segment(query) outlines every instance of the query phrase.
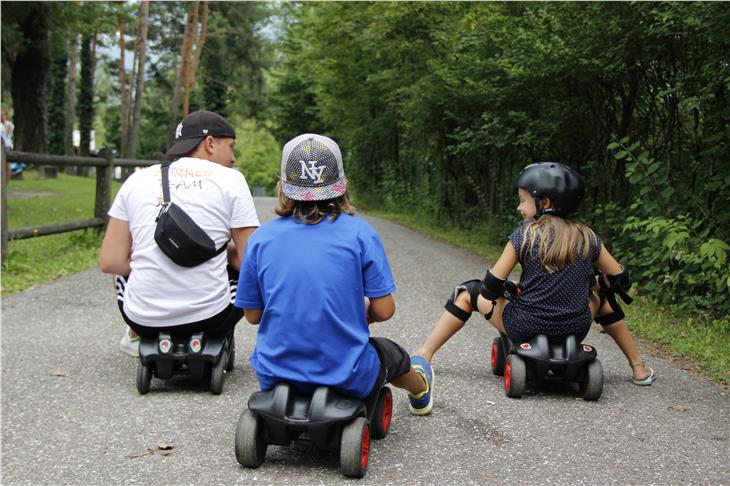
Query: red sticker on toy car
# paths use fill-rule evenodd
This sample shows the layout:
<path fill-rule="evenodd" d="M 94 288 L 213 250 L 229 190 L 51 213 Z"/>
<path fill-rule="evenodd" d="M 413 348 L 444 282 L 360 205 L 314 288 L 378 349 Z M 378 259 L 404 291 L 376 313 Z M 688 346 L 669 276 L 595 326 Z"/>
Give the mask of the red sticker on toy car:
<path fill-rule="evenodd" d="M 591 346 L 583 345 L 583 350 L 586 352 L 590 352 L 592 351 L 592 347 Z"/>
<path fill-rule="evenodd" d="M 531 349 L 531 347 L 529 343 L 523 343 L 519 346 L 523 349 L 527 350 Z"/>

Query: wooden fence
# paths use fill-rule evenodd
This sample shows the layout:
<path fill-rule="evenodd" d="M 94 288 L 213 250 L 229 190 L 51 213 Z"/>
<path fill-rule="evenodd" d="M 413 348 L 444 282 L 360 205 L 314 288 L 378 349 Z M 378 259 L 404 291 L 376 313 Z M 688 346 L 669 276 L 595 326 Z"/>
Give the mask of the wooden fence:
<path fill-rule="evenodd" d="M 144 167 L 160 163 L 160 160 L 117 159 L 113 158 L 110 150 L 102 149 L 97 157 L 64 156 L 13 151 L 6 152 L 0 149 L 2 156 L 2 163 L 0 171 L 2 175 L 1 207 L 2 217 L 1 225 L 2 231 L 2 261 L 7 257 L 7 240 L 22 239 L 43 236 L 93 227 L 103 228 L 107 220 L 107 213 L 111 205 L 112 184 L 113 172 L 114 167 Z M 32 164 L 42 166 L 73 166 L 96 167 L 96 175 L 95 204 L 93 218 L 84 220 L 14 229 L 9 229 L 7 223 L 7 184 L 9 175 L 7 166 L 10 162 Z"/>

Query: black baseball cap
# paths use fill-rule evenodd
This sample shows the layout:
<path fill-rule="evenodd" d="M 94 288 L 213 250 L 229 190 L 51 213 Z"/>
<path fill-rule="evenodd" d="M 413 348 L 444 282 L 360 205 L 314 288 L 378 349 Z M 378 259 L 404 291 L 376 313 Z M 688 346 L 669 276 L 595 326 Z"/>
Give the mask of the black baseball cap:
<path fill-rule="evenodd" d="M 217 113 L 203 110 L 199 110 L 189 114 L 177 125 L 174 145 L 168 149 L 166 156 L 170 159 L 189 153 L 207 136 L 212 136 L 218 138 L 235 138 L 235 129 L 227 120 Z"/>

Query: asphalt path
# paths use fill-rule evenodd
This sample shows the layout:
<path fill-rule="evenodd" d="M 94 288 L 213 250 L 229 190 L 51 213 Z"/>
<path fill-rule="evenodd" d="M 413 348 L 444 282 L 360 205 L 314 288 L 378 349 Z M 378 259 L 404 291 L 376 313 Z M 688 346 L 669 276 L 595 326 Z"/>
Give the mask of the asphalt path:
<path fill-rule="evenodd" d="M 306 446 L 270 447 L 264 465 L 255 470 L 241 468 L 236 461 L 233 447 L 236 422 L 250 394 L 258 389 L 255 376 L 247 359 L 254 344 L 256 328 L 242 321 L 236 330 L 237 358 L 221 396 L 210 395 L 206 385 L 181 377 L 164 382 L 153 378 L 151 393 L 140 397 L 135 386 L 137 361 L 117 350 L 123 326 L 110 277 L 93 269 L 2 299 L 2 484 L 353 484 L 339 473 L 338 455 L 318 452 Z M 522 399 L 509 399 L 488 365 L 488 351 L 495 332 L 483 319 L 475 317 L 434 357 L 436 378 L 434 411 L 429 417 L 410 416 L 405 392 L 394 389 L 394 418 L 390 436 L 372 444 L 369 470 L 361 484 L 730 484 L 730 409 L 727 392 L 657 357 L 645 356 L 660 376 L 652 387 L 637 387 L 630 382 L 627 363 L 612 341 L 595 326 L 586 340 L 597 348 L 606 377 L 602 398 L 596 402 L 581 401 L 573 388 L 530 388 Z M 455 283 L 484 274 L 485 260 L 381 219 L 365 217 L 380 231 L 397 283 L 395 318 L 373 326 L 373 334 L 387 336 L 412 351 L 426 338 L 441 311 L 446 296 Z M 255 198 L 261 220 L 272 218 L 273 199 Z"/>

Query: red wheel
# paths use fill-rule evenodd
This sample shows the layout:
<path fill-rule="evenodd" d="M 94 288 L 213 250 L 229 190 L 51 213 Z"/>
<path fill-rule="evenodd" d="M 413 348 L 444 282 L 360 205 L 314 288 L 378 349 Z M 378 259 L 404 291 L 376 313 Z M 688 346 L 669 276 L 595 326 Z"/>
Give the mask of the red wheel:
<path fill-rule="evenodd" d="M 505 358 L 503 353 L 502 344 L 502 337 L 496 337 L 493 341 L 491 351 L 491 367 L 493 374 L 498 375 L 498 376 L 504 374 L 505 370 Z"/>
<path fill-rule="evenodd" d="M 505 366 L 504 380 L 505 394 L 511 398 L 519 398 L 523 395 L 526 385 L 526 367 L 525 363 L 521 357 L 515 354 L 510 354 L 507 358 Z"/>
<path fill-rule="evenodd" d="M 508 360 L 505 366 L 504 379 L 504 385 L 506 394 L 509 396 L 509 391 L 511 387 L 511 364 L 510 360 Z"/>
<path fill-rule="evenodd" d="M 370 438 L 370 427 L 367 419 L 363 417 L 358 417 L 343 427 L 340 445 L 340 463 L 342 471 L 345 475 L 359 478 L 364 476 L 367 469 L 369 456 Z"/>
<path fill-rule="evenodd" d="M 384 387 L 379 394 L 372 418 L 371 429 L 371 436 L 375 439 L 381 439 L 387 436 L 391 425 L 392 417 L 392 393 L 388 387 Z"/>
<path fill-rule="evenodd" d="M 364 471 L 367 469 L 369 457 L 370 435 L 370 428 L 365 426 L 362 436 L 361 456 L 360 461 L 362 470 Z"/>

